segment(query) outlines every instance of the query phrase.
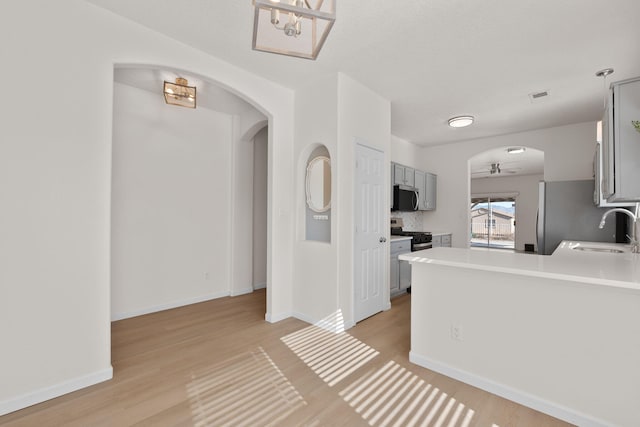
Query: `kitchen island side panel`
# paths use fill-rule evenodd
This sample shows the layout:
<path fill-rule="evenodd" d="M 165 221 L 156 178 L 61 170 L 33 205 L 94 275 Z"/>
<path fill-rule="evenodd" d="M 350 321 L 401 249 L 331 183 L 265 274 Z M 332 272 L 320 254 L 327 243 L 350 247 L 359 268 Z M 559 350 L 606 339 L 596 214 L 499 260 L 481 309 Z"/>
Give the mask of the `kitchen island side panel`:
<path fill-rule="evenodd" d="M 640 342 L 634 338 L 640 336 L 640 295 L 636 290 L 588 285 L 576 282 L 423 263 L 412 263 L 411 361 L 570 422 L 582 425 L 631 425 L 640 418 L 640 408 L 636 404 L 640 399 Z"/>

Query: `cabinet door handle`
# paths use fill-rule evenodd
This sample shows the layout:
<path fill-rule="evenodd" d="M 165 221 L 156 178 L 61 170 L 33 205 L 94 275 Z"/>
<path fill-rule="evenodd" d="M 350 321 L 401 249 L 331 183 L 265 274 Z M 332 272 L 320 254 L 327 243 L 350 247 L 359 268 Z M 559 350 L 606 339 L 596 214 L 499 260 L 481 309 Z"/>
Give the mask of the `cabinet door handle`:
<path fill-rule="evenodd" d="M 383 243 L 387 241 L 388 240 L 384 237 L 380 237 L 379 240 L 380 243 Z"/>

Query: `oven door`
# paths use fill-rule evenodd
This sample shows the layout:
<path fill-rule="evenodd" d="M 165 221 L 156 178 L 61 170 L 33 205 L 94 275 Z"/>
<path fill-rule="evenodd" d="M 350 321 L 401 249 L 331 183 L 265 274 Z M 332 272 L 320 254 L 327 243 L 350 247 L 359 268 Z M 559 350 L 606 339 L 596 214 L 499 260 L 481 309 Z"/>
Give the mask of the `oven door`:
<path fill-rule="evenodd" d="M 429 243 L 422 243 L 412 244 L 412 252 L 414 251 L 418 251 L 422 250 L 431 249 L 432 247 L 432 242 L 427 242 Z"/>

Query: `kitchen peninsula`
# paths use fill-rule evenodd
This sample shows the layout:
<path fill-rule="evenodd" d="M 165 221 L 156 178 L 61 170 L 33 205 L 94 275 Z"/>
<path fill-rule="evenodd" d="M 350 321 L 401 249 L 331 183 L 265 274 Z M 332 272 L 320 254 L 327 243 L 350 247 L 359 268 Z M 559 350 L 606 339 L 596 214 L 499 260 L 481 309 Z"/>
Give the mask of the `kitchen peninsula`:
<path fill-rule="evenodd" d="M 399 258 L 412 263 L 411 361 L 422 366 L 581 426 L 634 425 L 640 418 L 640 327 L 640 255 L 630 253 L 628 245 L 604 244 L 563 241 L 551 256 L 511 253 L 480 249 L 438 248 L 403 255 Z"/>

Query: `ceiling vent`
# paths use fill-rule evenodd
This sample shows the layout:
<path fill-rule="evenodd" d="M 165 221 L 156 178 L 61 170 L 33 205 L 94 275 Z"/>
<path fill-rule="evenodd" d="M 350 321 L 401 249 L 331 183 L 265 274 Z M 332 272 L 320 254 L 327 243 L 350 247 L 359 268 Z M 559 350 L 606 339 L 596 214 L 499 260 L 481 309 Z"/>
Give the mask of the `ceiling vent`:
<path fill-rule="evenodd" d="M 541 91 L 532 93 L 529 94 L 529 97 L 532 103 L 540 102 L 541 101 L 545 98 L 549 96 L 549 92 L 550 91 L 546 90 L 545 91 Z"/>

